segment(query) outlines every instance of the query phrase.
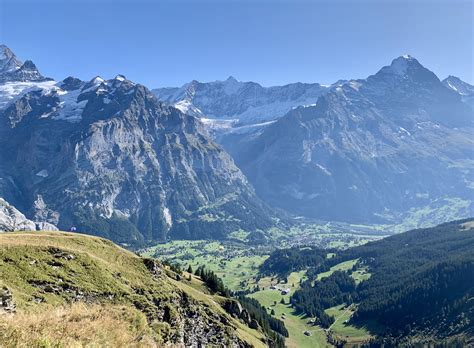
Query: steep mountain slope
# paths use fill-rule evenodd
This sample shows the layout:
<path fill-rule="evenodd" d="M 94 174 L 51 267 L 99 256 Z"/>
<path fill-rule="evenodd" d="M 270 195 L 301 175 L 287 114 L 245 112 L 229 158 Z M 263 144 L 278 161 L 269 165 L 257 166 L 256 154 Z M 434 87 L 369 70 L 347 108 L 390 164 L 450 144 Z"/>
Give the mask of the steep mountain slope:
<path fill-rule="evenodd" d="M 403 56 L 396 59 L 377 73 L 364 80 L 353 80 L 338 86 L 319 98 L 317 105 L 296 108 L 267 128 L 259 136 L 251 138 L 230 149 L 237 163 L 253 184 L 258 194 L 270 204 L 305 216 L 330 220 L 369 222 L 391 222 L 399 220 L 400 214 L 419 207 L 445 204 L 441 200 L 455 198 L 464 202 L 456 215 L 468 216 L 474 212 L 472 203 L 474 175 L 472 166 L 474 158 L 473 113 L 458 94 L 445 87 L 435 75 L 410 56 Z"/>
<path fill-rule="evenodd" d="M 468 104 L 474 109 L 474 86 L 471 85 L 454 76 L 449 76 L 443 80 L 443 84 L 457 93 L 462 96 L 462 100 Z"/>
<path fill-rule="evenodd" d="M 5 199 L 0 198 L 0 232 L 5 231 L 30 231 L 41 230 L 56 231 L 57 227 L 53 225 L 46 222 L 35 222 L 27 219 L 24 214 L 23 214 L 14 207 L 4 200 Z"/>
<path fill-rule="evenodd" d="M 0 150 L 1 168 L 0 195 L 37 221 L 47 221 L 67 230 L 74 226 L 77 231 L 96 233 L 122 243 L 135 244 L 168 238 L 224 238 L 228 232 L 240 229 L 251 230 L 268 228 L 272 223 L 269 210 L 262 204 L 228 154 L 210 139 L 199 120 L 158 102 L 149 90 L 118 75 L 115 79 L 105 80 L 98 77 L 86 82 L 70 77 L 59 83 L 40 84 L 13 97 L 0 112 Z"/>
<path fill-rule="evenodd" d="M 184 112 L 202 118 L 207 126 L 214 132 L 219 140 L 222 134 L 233 133 L 245 133 L 257 131 L 269 124 L 289 111 L 292 107 L 315 103 L 318 97 L 327 91 L 329 87 L 318 84 L 295 83 L 282 86 L 264 87 L 254 82 L 241 82 L 230 76 L 227 80 L 204 83 L 193 81 L 179 88 L 160 88 L 152 90 L 159 99 L 178 108 Z"/>
<path fill-rule="evenodd" d="M 220 305 L 225 299 L 195 289 L 190 281 L 182 279 L 169 269 L 151 259 L 143 259 L 103 239 L 76 234 L 47 232 L 49 233 L 0 233 L 0 341 L 7 346 L 136 346 L 145 347 L 168 346 L 216 346 L 237 347 L 264 346 L 265 337 L 261 332 L 251 329 L 228 315 Z"/>

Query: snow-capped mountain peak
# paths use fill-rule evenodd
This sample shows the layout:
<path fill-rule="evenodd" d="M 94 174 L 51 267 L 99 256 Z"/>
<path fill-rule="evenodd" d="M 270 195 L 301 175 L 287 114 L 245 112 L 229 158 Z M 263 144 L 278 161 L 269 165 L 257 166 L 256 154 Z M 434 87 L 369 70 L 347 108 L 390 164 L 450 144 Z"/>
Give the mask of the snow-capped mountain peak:
<path fill-rule="evenodd" d="M 30 60 L 25 61 L 25 63 L 18 59 L 14 53 L 5 45 L 0 45 L 0 82 L 21 81 L 21 82 L 34 81 L 45 81 L 51 79 L 43 77 L 38 70 L 35 64 Z"/>
<path fill-rule="evenodd" d="M 411 72 L 409 71 L 415 69 L 424 68 L 417 59 L 407 54 L 396 58 L 392 61 L 390 66 L 384 67 L 385 71 L 391 73 L 401 76 L 405 76 Z"/>
<path fill-rule="evenodd" d="M 398 80 L 403 80 L 407 83 L 426 84 L 432 85 L 433 84 L 438 84 L 440 81 L 436 75 L 431 71 L 423 66 L 417 59 L 409 55 L 402 55 L 393 60 L 390 65 L 381 68 L 378 73 L 369 77 L 369 79 L 383 80 L 390 84 Z"/>
<path fill-rule="evenodd" d="M 395 74 L 402 75 L 402 76 L 406 74 L 409 66 L 411 64 L 419 64 L 419 62 L 414 58 L 409 55 L 404 55 L 402 56 L 397 58 L 393 60 L 390 67 L 391 69 Z"/>
<path fill-rule="evenodd" d="M 20 60 L 18 60 L 14 53 L 5 45 L 0 45 L 0 73 L 10 72 L 16 70 L 20 68 L 22 64 Z"/>
<path fill-rule="evenodd" d="M 246 127 L 252 125 L 261 125 L 280 117 L 296 106 L 315 103 L 319 96 L 323 94 L 329 87 L 316 84 L 295 83 L 282 86 L 264 87 L 255 82 L 243 82 L 230 75 L 227 79 L 204 83 L 196 81 L 192 81 L 178 88 L 162 88 L 153 90 L 158 99 L 170 104 L 191 115 L 206 119 L 206 125 L 214 124 L 213 120 L 225 121 L 226 125 L 231 124 L 235 127 Z"/>

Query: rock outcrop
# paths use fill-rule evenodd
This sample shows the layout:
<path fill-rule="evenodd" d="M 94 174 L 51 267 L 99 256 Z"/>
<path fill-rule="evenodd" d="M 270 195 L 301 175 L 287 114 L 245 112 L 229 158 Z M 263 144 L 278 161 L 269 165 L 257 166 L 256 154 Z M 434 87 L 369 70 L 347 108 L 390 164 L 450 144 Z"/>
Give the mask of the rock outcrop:
<path fill-rule="evenodd" d="M 0 313 L 1 315 L 1 311 L 8 313 L 12 313 L 16 311 L 16 306 L 13 300 L 13 297 L 11 292 L 8 288 L 4 286 L 4 287 L 0 288 Z"/>
<path fill-rule="evenodd" d="M 41 230 L 54 231 L 58 230 L 57 227 L 52 224 L 45 222 L 35 222 L 28 219 L 19 211 L 14 207 L 4 200 L 5 199 L 0 198 L 0 231 L 8 232 L 13 231 L 32 231 Z"/>

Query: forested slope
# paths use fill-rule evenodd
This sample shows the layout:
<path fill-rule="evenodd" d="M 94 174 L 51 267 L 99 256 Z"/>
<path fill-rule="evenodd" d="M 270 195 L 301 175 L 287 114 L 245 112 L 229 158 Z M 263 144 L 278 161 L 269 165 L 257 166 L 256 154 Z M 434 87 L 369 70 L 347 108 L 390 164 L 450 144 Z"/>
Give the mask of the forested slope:
<path fill-rule="evenodd" d="M 351 320 L 353 325 L 365 325 L 368 321 L 375 322 L 384 329 L 379 334 L 381 340 L 398 344 L 404 342 L 443 342 L 454 337 L 461 337 L 464 343 L 470 341 L 474 336 L 474 219 L 459 220 L 430 228 L 413 230 L 361 246 L 339 252 L 333 258 L 322 258 L 322 249 L 304 249 L 305 258 L 301 259 L 295 249 L 275 252 L 262 267 L 262 272 L 267 273 L 272 271 L 283 276 L 289 271 L 294 271 L 298 268 L 308 268 L 308 279 L 292 297 L 292 303 L 298 311 L 318 316 L 322 325 L 328 327 L 333 321 L 325 314 L 324 310 L 339 303 L 353 303 L 357 305 L 357 310 Z M 335 272 L 328 277 L 318 280 L 317 275 L 328 270 L 332 267 L 348 260 L 357 260 L 353 269 L 347 272 Z M 365 268 L 370 275 L 369 279 L 356 284 L 351 277 L 353 270 Z M 303 260 L 315 261 L 312 265 Z M 288 265 L 295 265 L 295 270 Z"/>

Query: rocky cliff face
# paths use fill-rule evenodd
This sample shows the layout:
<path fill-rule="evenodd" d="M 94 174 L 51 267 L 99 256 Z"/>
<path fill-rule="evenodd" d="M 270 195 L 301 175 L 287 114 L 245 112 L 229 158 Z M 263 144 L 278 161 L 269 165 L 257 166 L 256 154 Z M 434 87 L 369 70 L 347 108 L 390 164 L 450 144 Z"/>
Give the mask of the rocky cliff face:
<path fill-rule="evenodd" d="M 44 222 L 34 222 L 26 218 L 24 214 L 23 214 L 14 207 L 4 200 L 5 199 L 0 198 L 0 232 L 23 231 L 33 231 L 40 230 L 55 231 L 58 229 L 54 225 Z"/>
<path fill-rule="evenodd" d="M 134 83 L 120 76 L 107 81 L 97 77 L 87 83 L 71 77 L 59 83 L 38 84 L 13 96 L 0 113 L 0 151 L 2 179 L 0 185 L 2 195 L 36 220 L 50 222 L 62 229 L 96 233 L 122 243 L 140 244 L 145 241 L 160 240 L 167 238 L 223 238 L 229 232 L 239 229 L 253 230 L 270 226 L 269 211 L 256 196 L 244 176 L 227 153 L 210 139 L 199 120 L 176 109 L 159 103 L 153 94 L 143 86 Z"/>
<path fill-rule="evenodd" d="M 382 222 L 395 221 L 401 212 L 438 202 L 446 197 L 457 197 L 468 203 L 460 214 L 473 214 L 472 202 L 474 175 L 472 163 L 474 158 L 473 113 L 458 94 L 445 87 L 436 76 L 412 57 L 404 56 L 396 59 L 377 73 L 364 80 L 353 80 L 336 87 L 320 98 L 317 105 L 295 109 L 265 129 L 261 135 L 248 139 L 233 149 L 234 157 L 261 197 L 271 204 L 305 216 L 333 220 L 368 222 Z"/>

